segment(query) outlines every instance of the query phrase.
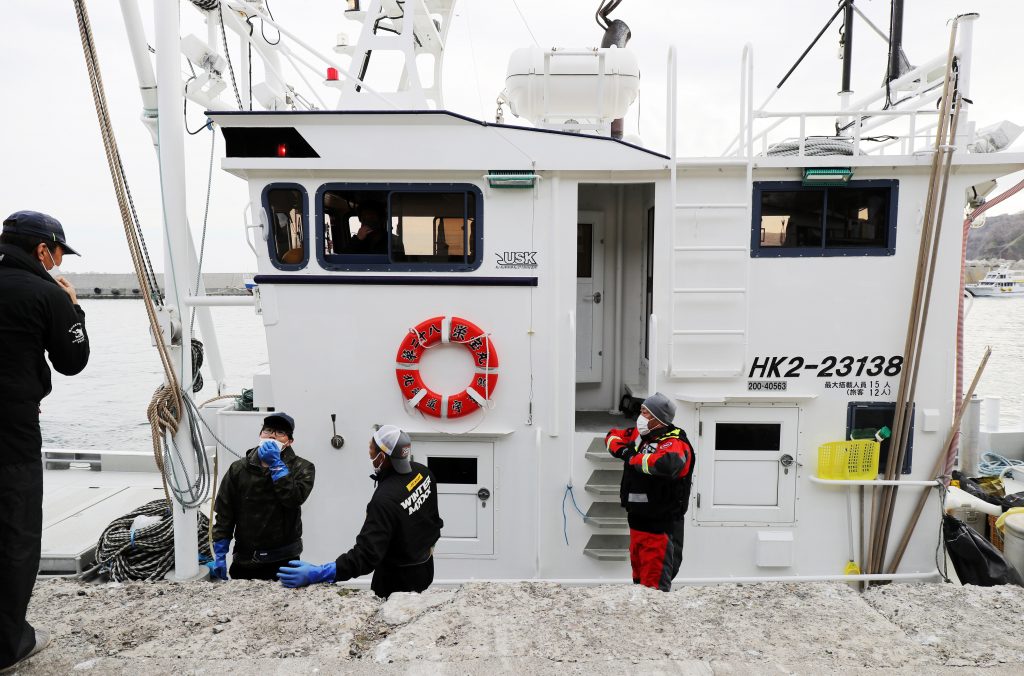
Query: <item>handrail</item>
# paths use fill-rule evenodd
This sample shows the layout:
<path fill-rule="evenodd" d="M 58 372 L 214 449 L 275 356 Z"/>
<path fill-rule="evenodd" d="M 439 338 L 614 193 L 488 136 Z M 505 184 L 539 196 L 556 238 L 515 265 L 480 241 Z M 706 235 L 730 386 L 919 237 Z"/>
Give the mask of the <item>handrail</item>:
<path fill-rule="evenodd" d="M 937 99 L 930 90 L 943 80 L 928 79 L 929 75 L 944 66 L 947 56 L 943 53 L 916 67 L 884 86 L 850 104 L 841 106 L 839 110 L 794 112 L 788 111 L 768 112 L 764 109 L 779 90 L 773 90 L 759 108 L 753 106 L 753 49 L 749 43 L 744 46 L 741 60 L 739 130 L 725 150 L 722 156 L 753 157 L 754 144 L 760 142 L 761 152 L 767 152 L 769 134 L 784 123 L 796 121 L 800 127 L 800 145 L 798 156 L 805 156 L 804 138 L 807 121 L 812 118 L 833 117 L 853 119 L 854 123 L 849 130 L 849 136 L 856 141 L 852 149 L 854 155 L 879 154 L 878 150 L 900 143 L 905 154 L 913 154 L 917 148 L 916 137 L 923 131 L 916 123 L 918 115 L 938 116 L 938 111 L 927 108 Z M 967 14 L 957 18 L 963 21 L 964 29 L 954 51 L 961 61 L 959 88 L 964 95 L 968 94 L 972 40 L 971 22 L 977 15 Z M 908 130 L 897 138 L 869 151 L 860 150 L 859 143 L 865 132 L 900 120 L 909 117 Z M 898 108 L 874 109 L 868 107 L 901 90 L 911 95 Z M 755 133 L 753 127 L 758 120 L 772 120 L 767 127 Z"/>
<path fill-rule="evenodd" d="M 649 394 L 654 394 L 657 390 L 658 350 L 658 320 L 656 314 L 652 313 L 649 317 L 648 360 L 647 389 Z M 671 354 L 671 340 L 670 342 L 670 356 Z"/>

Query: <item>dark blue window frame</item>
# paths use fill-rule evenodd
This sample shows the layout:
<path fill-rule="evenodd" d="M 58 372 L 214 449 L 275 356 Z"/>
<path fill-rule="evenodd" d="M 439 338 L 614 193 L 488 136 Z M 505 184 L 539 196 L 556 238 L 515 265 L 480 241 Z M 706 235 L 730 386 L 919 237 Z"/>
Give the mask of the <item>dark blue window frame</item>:
<path fill-rule="evenodd" d="M 308 263 L 310 255 L 308 193 L 303 185 L 295 183 L 272 183 L 264 187 L 261 198 L 262 206 L 267 218 L 267 224 L 268 230 L 266 240 L 270 262 L 277 270 L 292 271 L 303 269 Z M 299 190 L 302 195 L 302 224 L 303 258 L 300 263 L 290 264 L 281 262 L 278 258 L 273 230 L 275 226 L 273 215 L 270 208 L 269 193 L 275 190 Z"/>
<path fill-rule="evenodd" d="M 763 181 L 754 183 L 752 198 L 751 258 L 834 257 L 891 256 L 895 254 L 898 205 L 899 181 L 894 179 L 878 179 L 853 181 L 844 186 L 803 186 L 799 181 Z M 826 247 L 827 229 L 825 225 L 827 214 L 828 197 L 831 192 L 853 190 L 859 188 L 888 189 L 889 193 L 887 213 L 886 246 L 854 247 Z M 760 243 L 761 237 L 762 195 L 767 192 L 797 192 L 795 191 L 821 193 L 823 202 L 821 232 L 822 241 L 820 246 L 782 247 L 762 247 Z"/>
<path fill-rule="evenodd" d="M 319 187 L 316 194 L 316 239 L 315 246 L 317 259 L 322 268 L 329 271 L 466 272 L 477 270 L 483 264 L 483 194 L 476 185 L 464 183 L 328 183 Z M 362 254 L 337 254 L 325 255 L 326 221 L 323 205 L 324 195 L 328 191 L 377 191 L 385 194 L 388 210 L 386 219 L 390 233 L 390 222 L 391 194 L 415 192 L 428 193 L 473 193 L 475 198 L 473 241 L 474 260 L 466 262 L 441 262 L 435 261 L 423 262 L 407 261 L 391 262 L 390 257 L 391 241 L 388 237 L 389 253 L 384 255 Z"/>

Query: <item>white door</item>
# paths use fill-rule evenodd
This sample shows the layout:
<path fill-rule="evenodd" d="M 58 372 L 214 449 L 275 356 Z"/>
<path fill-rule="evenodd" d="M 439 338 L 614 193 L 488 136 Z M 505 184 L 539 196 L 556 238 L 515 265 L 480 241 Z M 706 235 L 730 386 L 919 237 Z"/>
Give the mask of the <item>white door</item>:
<path fill-rule="evenodd" d="M 600 212 L 579 212 L 577 228 L 576 363 L 576 382 L 583 383 L 600 382 L 602 378 L 603 361 L 604 255 L 603 220 Z"/>
<path fill-rule="evenodd" d="M 798 409 L 794 407 L 707 406 L 700 408 L 697 444 L 696 491 L 696 518 L 698 522 L 757 523 L 792 523 L 794 519 L 795 492 L 797 468 Z"/>
<path fill-rule="evenodd" d="M 493 463 L 493 444 L 480 442 L 423 442 L 414 440 L 414 453 L 416 460 L 428 466 L 436 481 L 439 511 L 444 523 L 440 539 L 435 547 L 435 553 L 443 558 L 447 555 L 490 555 L 494 553 L 493 541 L 495 494 Z"/>

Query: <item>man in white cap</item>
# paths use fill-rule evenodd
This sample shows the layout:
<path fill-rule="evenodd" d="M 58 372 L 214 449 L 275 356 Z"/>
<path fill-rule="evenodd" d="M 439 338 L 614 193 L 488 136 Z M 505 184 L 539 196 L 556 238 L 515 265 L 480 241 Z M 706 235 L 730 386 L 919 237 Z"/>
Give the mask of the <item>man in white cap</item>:
<path fill-rule="evenodd" d="M 434 571 L 432 553 L 443 526 L 439 513 L 434 478 L 427 467 L 412 460 L 410 437 L 394 425 L 383 425 L 374 432 L 369 444 L 369 457 L 374 470 L 375 490 L 367 507 L 365 521 L 353 548 L 333 561 L 322 566 L 295 559 L 279 569 L 278 576 L 285 587 L 299 587 L 314 583 L 343 581 L 373 572 L 371 588 L 377 596 L 387 599 L 393 592 L 422 592 L 432 583 Z"/>
<path fill-rule="evenodd" d="M 633 582 L 664 591 L 670 591 L 672 581 L 678 572 L 682 561 L 684 515 L 688 506 L 695 458 L 692 447 L 683 431 L 674 425 L 675 405 L 663 393 L 655 393 L 644 400 L 635 427 L 610 430 L 605 439 L 607 447 L 612 456 L 624 461 L 620 493 L 621 504 L 626 509 L 630 535 L 630 558 Z"/>

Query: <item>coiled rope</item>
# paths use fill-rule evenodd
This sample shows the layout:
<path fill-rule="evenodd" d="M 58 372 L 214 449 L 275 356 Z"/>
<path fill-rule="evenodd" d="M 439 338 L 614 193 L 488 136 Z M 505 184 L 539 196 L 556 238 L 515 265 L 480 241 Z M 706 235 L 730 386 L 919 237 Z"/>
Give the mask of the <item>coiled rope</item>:
<path fill-rule="evenodd" d="M 113 521 L 102 533 L 98 542 L 95 568 L 107 573 L 112 580 L 119 582 L 130 580 L 160 580 L 172 569 L 174 562 L 174 543 L 173 520 L 168 500 L 154 500 Z M 198 521 L 199 553 L 206 557 L 211 557 L 211 549 L 206 534 L 209 522 L 206 516 L 200 512 Z M 132 525 L 138 516 L 159 517 L 159 522 L 133 530 Z"/>
<path fill-rule="evenodd" d="M 987 451 L 982 456 L 977 468 L 979 475 L 988 476 L 1001 476 L 1008 470 L 1015 467 L 1024 467 L 1024 460 L 1011 459 L 991 451 Z"/>
<path fill-rule="evenodd" d="M 804 140 L 804 156 L 852 155 L 854 150 L 851 142 L 836 138 L 809 138 Z M 800 140 L 788 140 L 771 145 L 767 151 L 767 156 L 797 156 L 800 152 Z"/>

